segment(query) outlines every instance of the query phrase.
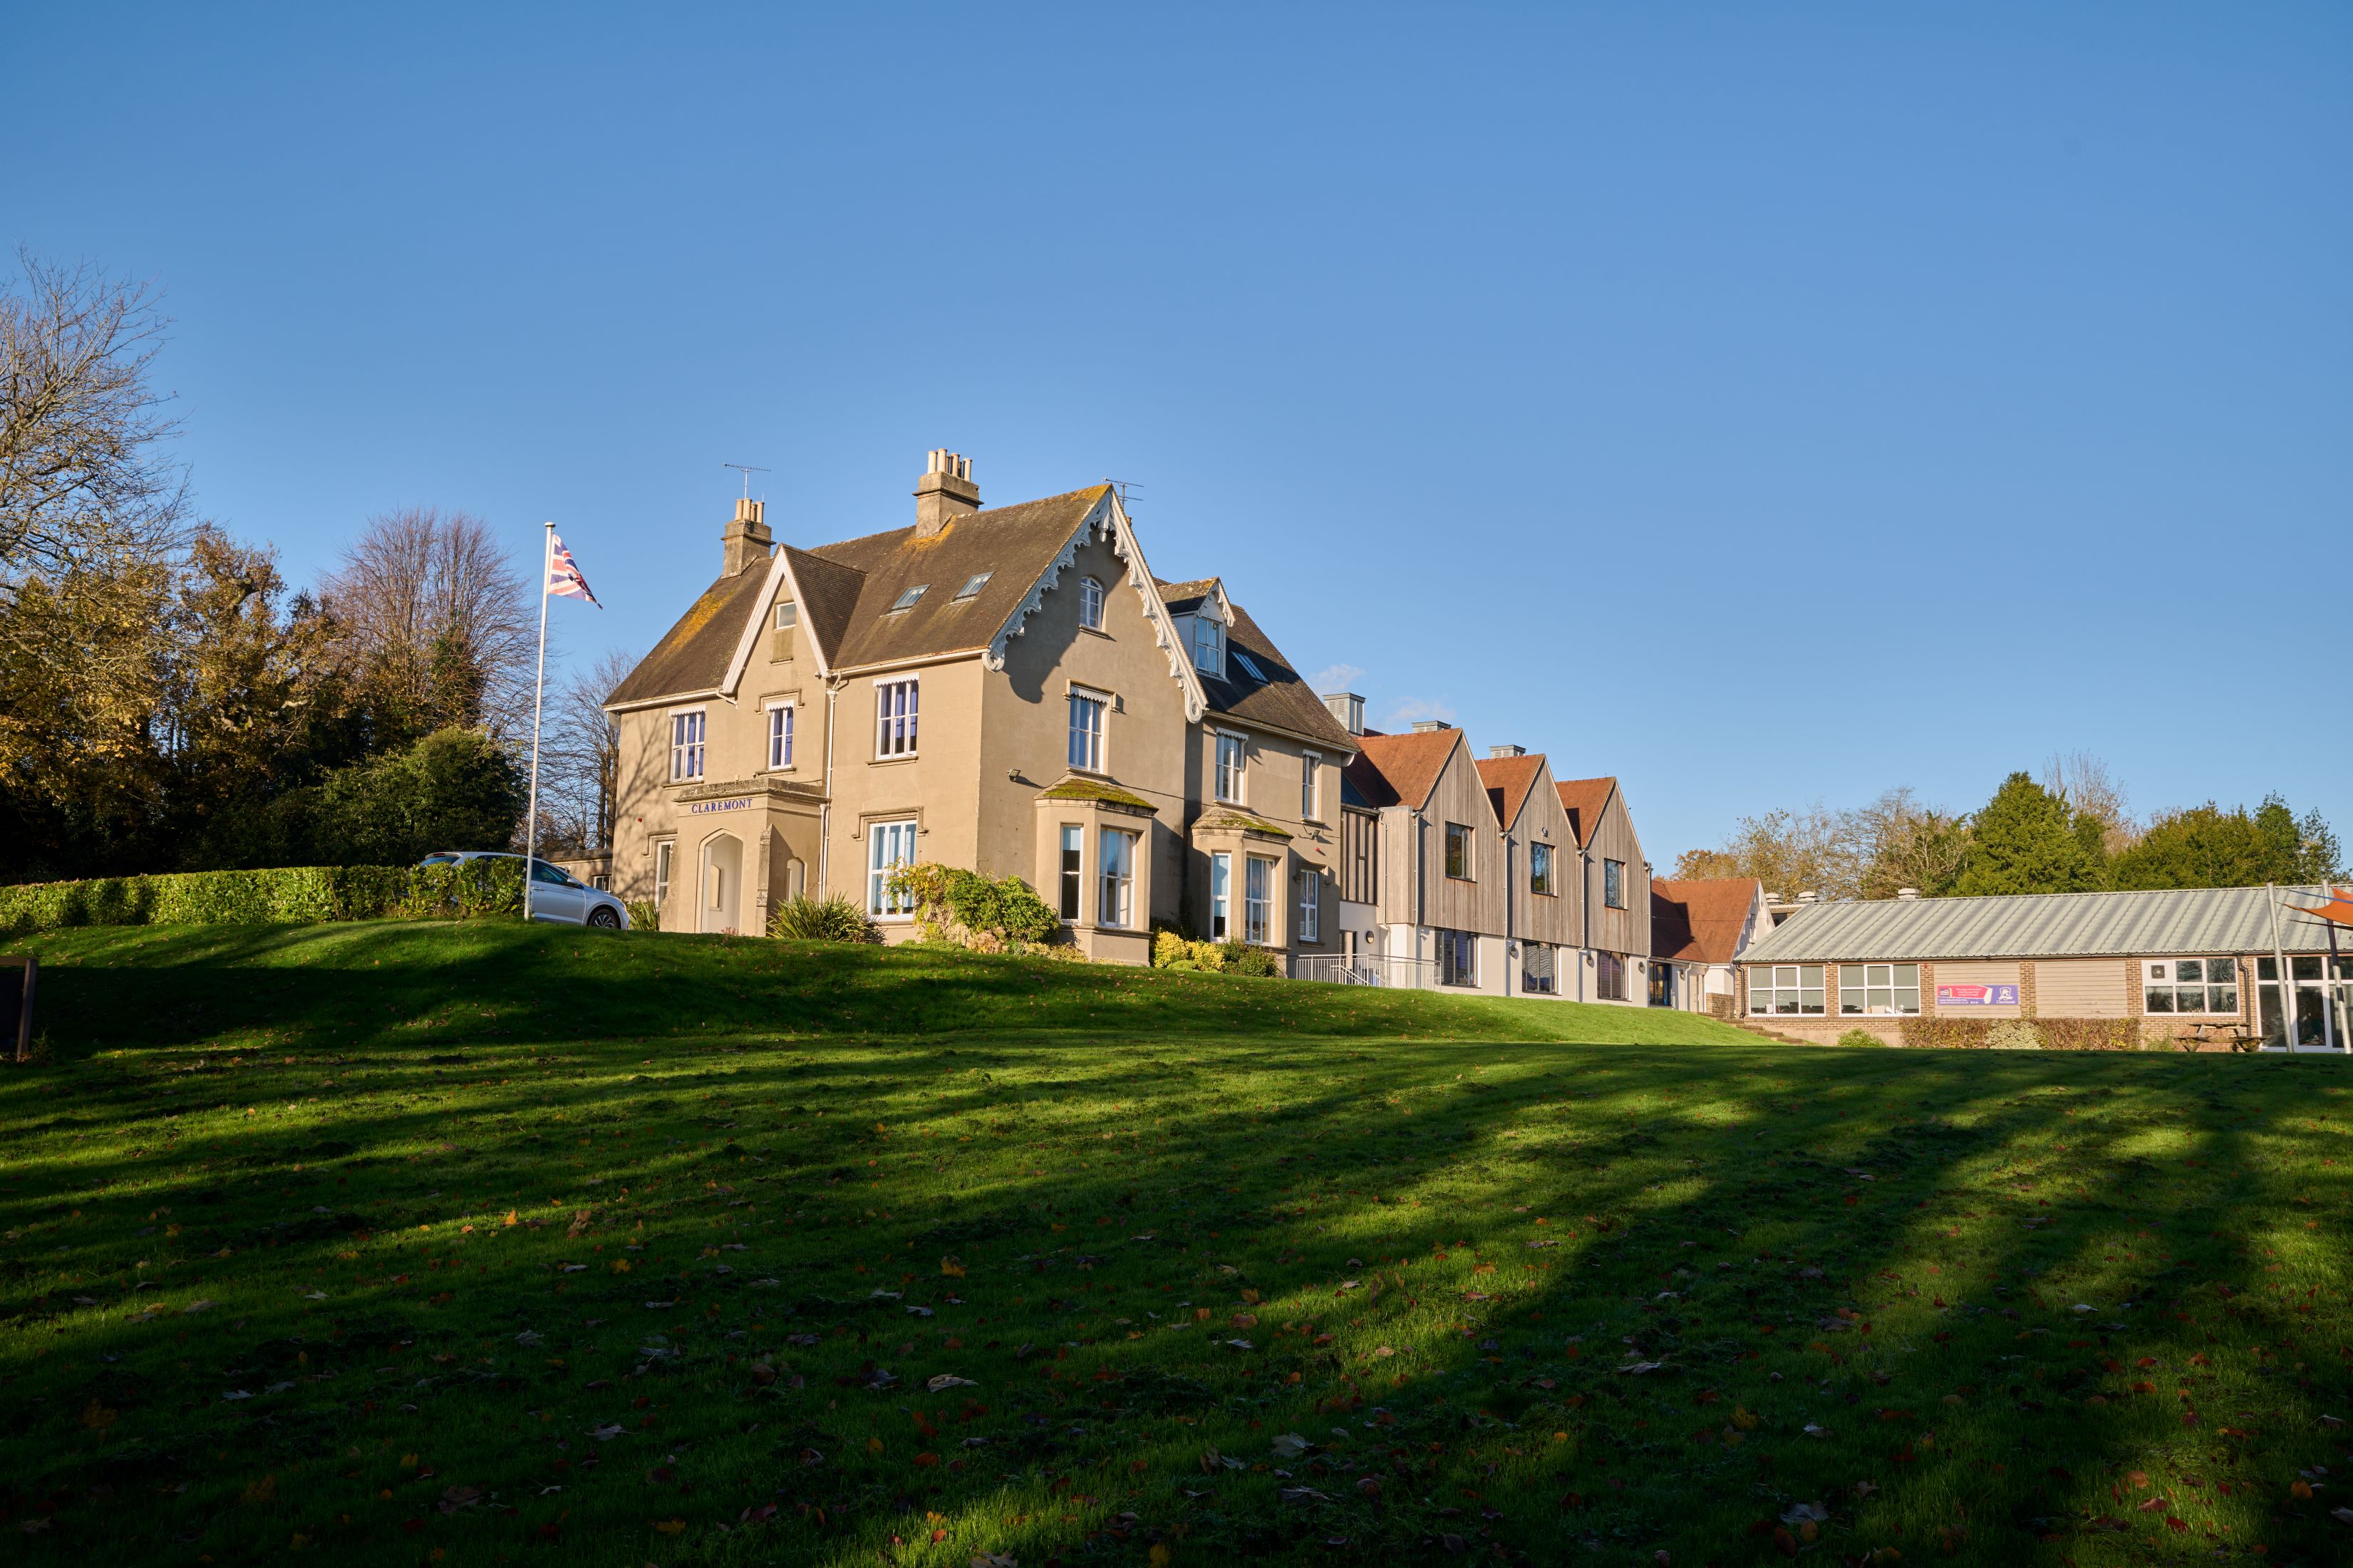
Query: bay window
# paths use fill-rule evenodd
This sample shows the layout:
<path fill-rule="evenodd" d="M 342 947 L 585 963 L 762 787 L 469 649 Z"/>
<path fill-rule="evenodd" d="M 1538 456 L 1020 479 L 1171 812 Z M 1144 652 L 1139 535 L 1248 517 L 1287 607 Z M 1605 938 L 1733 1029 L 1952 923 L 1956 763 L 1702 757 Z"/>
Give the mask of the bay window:
<path fill-rule="evenodd" d="M 1211 853 L 1210 861 L 1210 939 L 1221 942 L 1229 939 L 1229 933 L 1231 854 L 1223 851 Z"/>
<path fill-rule="evenodd" d="M 1272 862 L 1261 858 L 1245 856 L 1245 900 L 1243 941 L 1253 945 L 1267 945 L 1271 939 L 1271 887 L 1274 867 Z"/>
<path fill-rule="evenodd" d="M 1082 889 L 1082 863 L 1083 830 L 1080 825 L 1062 825 L 1060 830 L 1060 916 L 1065 921 L 1075 921 L 1080 918 Z"/>
<path fill-rule="evenodd" d="M 1133 885 L 1134 847 L 1137 835 L 1123 830 L 1104 827 L 1100 836 L 1100 900 L 1098 921 L 1103 927 L 1125 928 L 1133 924 Z"/>

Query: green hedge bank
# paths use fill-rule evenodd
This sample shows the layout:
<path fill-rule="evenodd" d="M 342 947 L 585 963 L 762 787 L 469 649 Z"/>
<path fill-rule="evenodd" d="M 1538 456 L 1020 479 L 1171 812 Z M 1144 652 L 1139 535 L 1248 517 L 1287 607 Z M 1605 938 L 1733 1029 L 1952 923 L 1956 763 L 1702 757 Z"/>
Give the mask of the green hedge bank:
<path fill-rule="evenodd" d="M 14 934 L 70 927 L 111 925 L 313 923 L 384 918 L 489 918 L 521 914 L 521 859 L 490 859 L 423 867 L 311 867 L 185 873 L 0 887 L 0 933 Z"/>

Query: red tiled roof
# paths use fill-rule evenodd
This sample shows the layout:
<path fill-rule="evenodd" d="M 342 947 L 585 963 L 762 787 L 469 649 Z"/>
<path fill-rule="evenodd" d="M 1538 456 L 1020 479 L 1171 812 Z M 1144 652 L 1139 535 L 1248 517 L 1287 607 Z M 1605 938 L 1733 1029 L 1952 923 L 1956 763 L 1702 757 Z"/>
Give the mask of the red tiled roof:
<path fill-rule="evenodd" d="M 1556 789 L 1580 848 L 1588 847 L 1603 809 L 1617 786 L 1613 776 L 1558 782 Z"/>
<path fill-rule="evenodd" d="M 1737 956 L 1740 936 L 1760 889 L 1757 879 L 1651 880 L 1651 952 L 1656 957 L 1691 962 L 1730 963 Z"/>
<path fill-rule="evenodd" d="M 1451 729 L 1392 735 L 1368 731 L 1357 739 L 1362 749 L 1347 771 L 1366 801 L 1378 805 L 1400 803 L 1417 810 L 1424 805 L 1462 736 L 1461 730 Z"/>
<path fill-rule="evenodd" d="M 1546 759 L 1541 754 L 1479 760 L 1474 764 L 1496 813 L 1499 827 L 1508 831 L 1516 820 L 1544 767 Z"/>

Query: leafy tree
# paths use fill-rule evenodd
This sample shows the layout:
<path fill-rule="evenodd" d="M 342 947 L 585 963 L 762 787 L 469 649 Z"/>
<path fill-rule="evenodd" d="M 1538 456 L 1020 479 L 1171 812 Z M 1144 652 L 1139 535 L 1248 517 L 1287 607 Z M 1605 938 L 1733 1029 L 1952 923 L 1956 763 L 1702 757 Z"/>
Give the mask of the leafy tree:
<path fill-rule="evenodd" d="M 2337 876 L 2340 852 L 2335 835 L 2316 811 L 2298 821 L 2283 799 L 2274 795 L 2252 814 L 2242 807 L 2224 811 L 2213 803 L 2158 816 L 2135 845 L 2116 858 L 2114 885 L 2128 889 L 2201 888 L 2319 883 Z"/>
<path fill-rule="evenodd" d="M 1956 892 L 1976 896 L 2091 890 L 2105 885 L 2105 864 L 2100 847 L 2105 826 L 2091 814 L 2072 812 L 2064 800 L 2045 789 L 2024 772 L 2010 773 L 1990 801 L 1971 818 L 1971 844 L 1967 861 L 1955 881 Z"/>
<path fill-rule="evenodd" d="M 212 845 L 219 863 L 231 866 L 408 864 L 435 850 L 509 848 L 527 805 L 523 773 L 508 750 L 483 731 L 451 728 L 435 731 L 406 748 L 332 771 L 320 784 L 290 790 L 270 800 L 252 800 L 226 815 Z"/>

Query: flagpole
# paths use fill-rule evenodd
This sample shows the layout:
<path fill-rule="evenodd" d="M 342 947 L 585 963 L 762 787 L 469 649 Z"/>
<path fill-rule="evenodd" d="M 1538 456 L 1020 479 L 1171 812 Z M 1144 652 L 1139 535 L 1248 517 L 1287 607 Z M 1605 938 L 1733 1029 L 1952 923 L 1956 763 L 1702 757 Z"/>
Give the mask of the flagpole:
<path fill-rule="evenodd" d="M 541 731 L 549 595 L 548 587 L 553 561 L 554 525 L 552 520 L 545 522 L 541 580 L 541 607 L 539 646 L 535 680 L 531 776 L 530 781 L 523 899 L 523 913 L 526 923 L 532 919 L 533 900 L 532 889 L 535 866 L 536 801 L 539 778 Z"/>

